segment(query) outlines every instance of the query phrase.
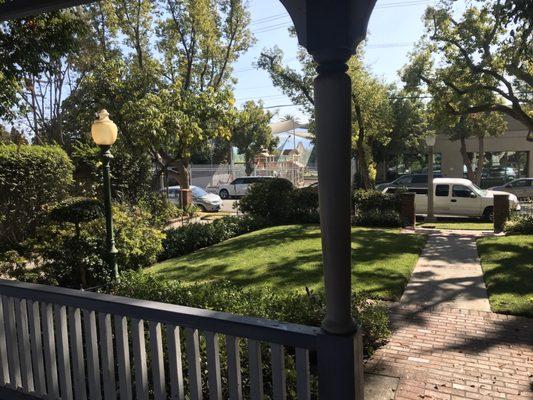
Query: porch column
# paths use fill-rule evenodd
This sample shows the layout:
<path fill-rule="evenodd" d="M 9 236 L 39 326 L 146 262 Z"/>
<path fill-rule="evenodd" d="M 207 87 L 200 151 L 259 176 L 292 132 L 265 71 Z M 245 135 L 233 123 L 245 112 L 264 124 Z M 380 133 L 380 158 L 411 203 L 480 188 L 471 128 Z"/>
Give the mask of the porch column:
<path fill-rule="evenodd" d="M 321 231 L 324 271 L 324 277 L 327 311 L 322 326 L 326 331 L 336 334 L 345 334 L 353 332 L 357 329 L 351 313 L 351 212 L 350 202 L 351 194 L 350 182 L 351 164 L 351 80 L 347 73 L 346 56 L 338 59 L 319 63 L 317 70 L 318 74 L 314 84 L 318 171 Z"/>

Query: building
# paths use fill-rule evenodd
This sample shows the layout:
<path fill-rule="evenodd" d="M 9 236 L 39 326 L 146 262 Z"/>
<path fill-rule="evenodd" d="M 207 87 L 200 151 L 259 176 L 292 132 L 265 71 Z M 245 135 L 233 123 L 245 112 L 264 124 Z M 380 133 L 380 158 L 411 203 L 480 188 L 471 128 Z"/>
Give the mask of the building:
<path fill-rule="evenodd" d="M 484 139 L 485 157 L 485 165 L 482 177 L 482 186 L 490 186 L 521 177 L 533 177 L 533 141 L 527 141 L 528 129 L 518 121 L 507 116 L 508 129 L 503 135 L 496 137 L 488 137 Z M 434 149 L 436 157 L 440 162 L 442 173 L 449 177 L 463 177 L 466 171 L 460 151 L 460 141 L 451 141 L 446 135 L 438 135 Z M 475 162 L 479 149 L 478 139 L 466 139 L 466 150 Z"/>

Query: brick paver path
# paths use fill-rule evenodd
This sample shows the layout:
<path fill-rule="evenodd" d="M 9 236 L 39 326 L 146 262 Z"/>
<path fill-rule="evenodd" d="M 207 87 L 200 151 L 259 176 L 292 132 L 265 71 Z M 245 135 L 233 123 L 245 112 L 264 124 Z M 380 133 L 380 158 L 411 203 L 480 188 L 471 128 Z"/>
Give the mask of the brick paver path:
<path fill-rule="evenodd" d="M 446 295 L 442 295 L 438 281 L 446 281 L 446 276 L 439 274 L 417 286 L 425 294 L 417 299 L 424 299 L 419 303 L 411 303 L 402 298 L 402 302 L 391 307 L 391 322 L 393 334 L 388 344 L 378 350 L 366 365 L 366 372 L 400 378 L 399 384 L 395 392 L 395 400 L 468 399 L 516 399 L 520 400 L 533 399 L 533 319 L 502 315 L 477 309 L 480 302 L 456 301 L 452 291 L 445 290 Z M 458 254 L 449 247 L 450 257 L 455 262 L 448 262 L 443 254 L 432 246 L 440 241 L 432 237 L 424 253 L 428 260 L 437 259 L 448 267 L 454 263 L 463 264 Z M 436 297 L 441 299 L 441 304 L 437 301 L 428 301 L 426 286 L 434 288 Z M 453 282 L 456 291 L 465 291 L 471 284 L 460 284 L 456 275 Z M 480 283 L 467 274 L 470 283 L 475 287 Z M 459 308 L 470 305 L 471 309 Z M 411 299 L 417 298 L 413 291 Z M 467 300 L 471 296 L 462 296 Z"/>

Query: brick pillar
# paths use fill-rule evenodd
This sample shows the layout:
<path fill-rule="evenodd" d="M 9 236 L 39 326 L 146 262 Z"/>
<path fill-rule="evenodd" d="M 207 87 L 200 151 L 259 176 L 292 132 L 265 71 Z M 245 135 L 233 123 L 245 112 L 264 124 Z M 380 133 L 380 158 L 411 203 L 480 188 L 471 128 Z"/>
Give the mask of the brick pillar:
<path fill-rule="evenodd" d="M 493 217 L 494 223 L 494 232 L 497 233 L 503 232 L 506 221 L 509 219 L 509 211 L 510 207 L 509 200 L 509 196 L 506 194 L 494 194 L 494 207 L 493 211 L 494 219 Z"/>
<path fill-rule="evenodd" d="M 409 227 L 415 227 L 416 223 L 415 204 L 415 193 L 411 193 L 407 192 L 408 193 L 401 193 L 400 198 L 400 217 L 404 226 Z"/>
<path fill-rule="evenodd" d="M 181 204 L 183 208 L 188 205 L 191 204 L 192 204 L 192 193 L 191 189 L 181 189 L 180 194 L 181 192 Z"/>

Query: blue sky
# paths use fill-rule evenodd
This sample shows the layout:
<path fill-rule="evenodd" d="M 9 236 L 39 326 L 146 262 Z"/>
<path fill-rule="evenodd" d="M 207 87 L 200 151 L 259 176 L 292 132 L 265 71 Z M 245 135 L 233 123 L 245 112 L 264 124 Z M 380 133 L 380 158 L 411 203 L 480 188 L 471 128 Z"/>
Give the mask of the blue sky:
<path fill-rule="evenodd" d="M 273 86 L 267 73 L 253 68 L 253 64 L 263 49 L 272 47 L 276 45 L 284 51 L 286 63 L 296 68 L 299 64 L 295 59 L 297 52 L 297 45 L 296 38 L 291 37 L 287 29 L 290 25 L 290 19 L 284 8 L 278 0 L 248 0 L 252 18 L 251 28 L 257 40 L 256 44 L 235 63 L 234 75 L 238 80 L 235 90 L 235 96 L 239 105 L 248 100 L 257 100 L 262 99 L 266 107 L 291 104 L 290 100 L 279 90 Z M 398 81 L 397 71 L 406 63 L 408 53 L 423 33 L 424 27 L 421 18 L 426 7 L 435 3 L 435 0 L 378 0 L 369 23 L 368 34 L 368 45 L 365 51 L 365 61 L 374 73 L 389 82 Z M 273 121 L 286 114 L 295 114 L 304 121 L 308 118 L 295 106 L 279 108 L 279 116 L 274 117 Z"/>

